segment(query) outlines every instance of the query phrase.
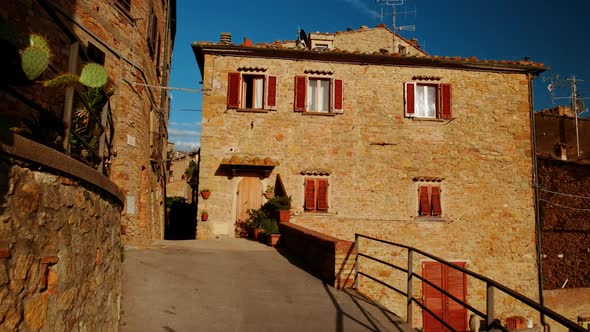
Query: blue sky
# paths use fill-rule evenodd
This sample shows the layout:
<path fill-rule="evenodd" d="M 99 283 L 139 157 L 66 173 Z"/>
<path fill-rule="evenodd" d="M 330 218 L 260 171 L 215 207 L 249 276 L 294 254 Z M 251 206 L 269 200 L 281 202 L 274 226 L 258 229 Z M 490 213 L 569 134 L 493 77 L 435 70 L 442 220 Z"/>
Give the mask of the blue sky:
<path fill-rule="evenodd" d="M 476 55 L 479 59 L 518 60 L 529 56 L 533 61 L 545 63 L 551 70 L 535 80 L 535 110 L 551 107 L 552 102 L 547 89 L 548 82 L 543 82 L 542 77 L 557 76 L 561 79 L 574 75 L 587 81 L 577 85 L 582 97 L 590 97 L 590 54 L 588 50 L 588 39 L 590 27 L 586 22 L 590 7 L 590 0 L 499 0 L 493 1 L 471 0 L 406 0 L 404 6 L 397 7 L 399 12 L 416 10 L 415 14 L 398 14 L 398 25 L 416 25 L 416 32 L 403 32 L 402 36 L 409 38 L 418 38 L 424 50 L 431 55 L 471 57 Z M 295 39 L 298 26 L 308 32 L 330 32 L 343 31 L 348 27 L 356 29 L 363 25 L 373 27 L 381 22 L 381 10 L 385 11 L 383 23 L 391 26 L 391 7 L 380 6 L 373 0 L 247 0 L 237 1 L 177 0 L 177 31 L 173 56 L 170 87 L 201 88 L 199 83 L 202 79 L 191 48 L 193 41 L 219 41 L 220 32 L 230 32 L 234 43 L 241 43 L 246 36 L 254 42 L 271 42 L 277 40 Z M 201 94 L 173 91 L 169 131 L 170 141 L 174 142 L 178 150 L 188 150 L 199 145 L 201 113 L 196 110 L 201 110 Z M 556 96 L 568 96 L 568 90 L 556 91 Z M 568 100 L 556 100 L 556 104 L 566 104 Z"/>

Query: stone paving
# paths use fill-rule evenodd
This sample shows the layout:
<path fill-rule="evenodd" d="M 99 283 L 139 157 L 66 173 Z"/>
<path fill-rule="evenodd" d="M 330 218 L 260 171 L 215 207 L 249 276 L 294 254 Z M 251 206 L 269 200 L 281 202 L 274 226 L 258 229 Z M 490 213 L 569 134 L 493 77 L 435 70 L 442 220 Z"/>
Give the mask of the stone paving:
<path fill-rule="evenodd" d="M 410 331 L 399 318 L 367 300 L 363 295 L 352 291 L 342 292 L 330 287 L 293 264 L 279 251 L 256 242 L 243 239 L 225 239 L 201 241 L 159 241 L 149 246 L 127 247 L 123 267 L 123 295 L 120 331 L 131 331 L 327 331 Z"/>

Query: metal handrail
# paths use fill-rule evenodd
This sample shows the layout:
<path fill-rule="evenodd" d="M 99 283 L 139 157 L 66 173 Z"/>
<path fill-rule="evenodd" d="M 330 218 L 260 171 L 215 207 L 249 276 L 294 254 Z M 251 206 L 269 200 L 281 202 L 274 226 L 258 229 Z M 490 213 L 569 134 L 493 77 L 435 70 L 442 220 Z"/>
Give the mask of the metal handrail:
<path fill-rule="evenodd" d="M 493 303 L 494 293 L 494 289 L 497 289 L 541 313 L 574 332 L 587 332 L 587 330 L 563 316 L 525 296 L 489 278 L 469 270 L 453 264 L 443 259 L 416 248 L 406 245 L 355 233 L 355 249 L 356 253 L 355 264 L 355 280 L 354 285 L 358 289 L 358 274 L 365 276 L 403 295 L 407 295 L 407 320 L 410 324 L 412 320 L 412 301 L 428 312 L 436 319 L 448 328 L 454 331 L 454 329 L 441 319 L 435 315 L 412 295 L 411 288 L 413 277 L 416 277 L 444 294 L 467 309 L 486 320 L 488 329 L 505 329 L 494 323 L 494 307 Z M 486 283 L 486 314 L 476 309 L 412 271 L 412 252 L 420 254 L 440 263 Z M 364 273 L 359 271 L 359 257 L 365 257 L 384 264 L 406 273 L 408 279 L 408 283 L 406 293 L 386 283 Z M 359 238 L 363 238 L 408 250 L 408 267 L 405 269 L 394 264 L 388 263 L 376 258 L 360 253 Z"/>

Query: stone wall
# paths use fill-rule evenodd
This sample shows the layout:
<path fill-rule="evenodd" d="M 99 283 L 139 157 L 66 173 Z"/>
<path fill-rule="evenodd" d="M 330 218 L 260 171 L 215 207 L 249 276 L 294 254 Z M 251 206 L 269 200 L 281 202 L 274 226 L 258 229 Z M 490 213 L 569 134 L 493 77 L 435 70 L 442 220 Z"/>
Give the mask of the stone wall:
<path fill-rule="evenodd" d="M 342 32 L 338 32 L 335 37 L 333 46 L 337 49 L 344 50 L 351 52 L 369 53 L 378 52 L 385 50 L 389 53 L 398 53 L 400 45 L 405 47 L 408 55 L 416 56 L 417 55 L 426 55 L 423 51 L 411 44 L 406 40 L 396 36 L 384 25 L 378 25 L 377 27 L 370 29 L 366 27 L 362 27 L 358 30 Z"/>
<path fill-rule="evenodd" d="M 340 240 L 336 238 L 290 223 L 280 223 L 281 239 L 281 246 L 287 249 L 289 255 L 292 255 L 305 268 L 327 283 L 337 288 L 351 287 L 354 279 L 354 246 L 353 242 Z"/>
<path fill-rule="evenodd" d="M 0 331 L 71 331 L 118 331 L 118 321 L 121 284 L 120 210 L 123 205 L 112 196 L 67 177 L 27 168 L 2 159 L 0 165 L 3 174 L 0 197 Z"/>
<path fill-rule="evenodd" d="M 575 288 L 590 287 L 590 223 L 590 199 L 582 197 L 590 197 L 590 165 L 572 162 L 542 158 L 538 158 L 540 211 L 542 223 L 542 259 L 544 289 Z"/>
<path fill-rule="evenodd" d="M 149 88 L 142 85 L 167 85 L 173 44 L 165 44 L 166 24 L 166 9 L 175 1 L 132 0 L 129 13 L 117 5 L 118 1 L 44 0 L 5 1 L 0 9 L 0 18 L 8 22 L 13 22 L 22 30 L 48 36 L 54 56 L 52 62 L 59 71 L 66 71 L 70 55 L 70 45 L 74 42 L 59 28 L 58 23 L 70 31 L 78 41 L 81 49 L 85 49 L 92 44 L 105 55 L 104 65 L 109 74 L 108 88 L 116 88 L 116 92 L 111 99 L 111 107 L 115 130 L 112 156 L 110 160 L 110 177 L 126 194 L 126 207 L 123 212 L 122 223 L 123 237 L 132 241 L 163 238 L 165 208 L 164 203 L 165 170 L 161 167 L 165 154 L 166 140 L 158 142 L 165 130 L 168 114 L 168 95 L 160 89 Z M 37 87 L 25 95 L 54 110 L 63 110 L 63 93 L 50 93 Z M 0 105 L 5 116 L 9 111 L 18 116 L 30 113 L 29 107 L 0 91 Z M 156 48 L 151 56 L 148 47 L 148 35 L 151 9 L 157 17 Z M 58 96 L 60 103 L 52 100 L 51 95 Z M 42 8 L 41 3 L 48 3 L 47 8 Z"/>
<path fill-rule="evenodd" d="M 340 239 L 352 241 L 356 232 L 417 247 L 447 260 L 467 262 L 467 268 L 490 277 L 533 299 L 538 299 L 530 121 L 529 86 L 526 74 L 427 67 L 409 67 L 269 58 L 205 55 L 204 77 L 203 116 L 201 143 L 200 186 L 213 192 L 207 203 L 199 199 L 199 207 L 206 205 L 210 220 L 198 226 L 199 238 L 232 235 L 235 217 L 236 190 L 240 177 L 217 176 L 221 161 L 234 155 L 267 156 L 279 162 L 269 178 L 262 178 L 263 186 L 274 183 L 274 174 L 280 174 L 288 195 L 292 196 L 294 223 Z M 276 75 L 278 79 L 277 110 L 264 113 L 237 112 L 226 108 L 227 74 L 243 68 L 267 68 L 266 75 Z M 343 79 L 344 113 L 328 116 L 293 112 L 294 77 L 310 70 L 332 72 L 332 78 Z M 452 84 L 452 120 L 426 121 L 404 117 L 404 84 L 419 76 L 441 78 L 438 82 Z M 304 213 L 304 171 L 328 171 L 328 213 Z M 432 177 L 441 180 L 443 218 L 427 219 L 417 217 L 418 199 L 416 178 Z M 406 306 L 401 302 L 392 303 L 389 292 L 374 286 L 369 295 L 395 309 Z M 499 315 L 526 314 L 512 300 L 500 301 L 497 310 Z M 483 307 L 483 290 L 469 288 L 467 297 L 476 306 Z M 387 248 L 377 249 L 387 256 Z"/>

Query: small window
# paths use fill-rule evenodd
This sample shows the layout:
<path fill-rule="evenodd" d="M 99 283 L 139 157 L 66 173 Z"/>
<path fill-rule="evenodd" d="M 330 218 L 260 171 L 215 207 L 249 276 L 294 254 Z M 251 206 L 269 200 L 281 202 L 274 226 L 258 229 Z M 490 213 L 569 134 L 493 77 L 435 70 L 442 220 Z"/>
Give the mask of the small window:
<path fill-rule="evenodd" d="M 438 217 L 442 216 L 441 195 L 441 189 L 439 185 L 420 185 L 418 188 L 418 216 L 431 216 Z"/>
<path fill-rule="evenodd" d="M 328 212 L 328 179 L 324 178 L 305 178 L 304 183 L 305 190 L 304 197 L 304 211 L 309 212 Z"/>
<path fill-rule="evenodd" d="M 405 116 L 415 118 L 435 118 L 448 119 L 452 118 L 451 111 L 451 84 L 427 84 L 412 82 L 408 83 L 405 83 Z"/>
<path fill-rule="evenodd" d="M 331 113 L 343 113 L 343 81 L 338 79 L 297 76 L 295 82 L 295 96 L 294 107 L 296 112 Z"/>
<path fill-rule="evenodd" d="M 130 12 L 131 8 L 131 0 L 115 0 L 116 5 L 120 8 L 128 12 Z"/>
<path fill-rule="evenodd" d="M 151 8 L 148 25 L 147 42 L 150 55 L 153 60 L 155 53 L 156 49 L 157 37 L 157 18 L 156 16 L 153 8 Z"/>
<path fill-rule="evenodd" d="M 399 45 L 398 48 L 398 53 L 403 56 L 407 55 L 408 54 L 407 51 L 407 47 L 402 45 Z"/>
<path fill-rule="evenodd" d="M 327 50 L 329 49 L 329 45 L 327 44 L 316 44 L 315 46 L 315 50 L 319 50 L 324 51 L 322 50 Z"/>
<path fill-rule="evenodd" d="M 276 109 L 277 80 L 277 76 L 254 75 L 235 73 L 229 73 L 228 86 L 227 107 L 231 109 L 244 109 L 259 110 Z"/>
<path fill-rule="evenodd" d="M 88 60 L 91 62 L 97 63 L 103 65 L 105 64 L 105 53 L 96 46 L 93 44 L 89 42 L 87 50 Z"/>

